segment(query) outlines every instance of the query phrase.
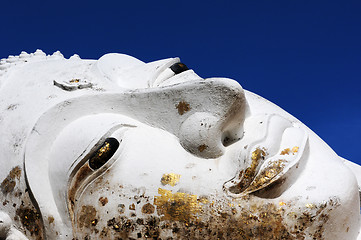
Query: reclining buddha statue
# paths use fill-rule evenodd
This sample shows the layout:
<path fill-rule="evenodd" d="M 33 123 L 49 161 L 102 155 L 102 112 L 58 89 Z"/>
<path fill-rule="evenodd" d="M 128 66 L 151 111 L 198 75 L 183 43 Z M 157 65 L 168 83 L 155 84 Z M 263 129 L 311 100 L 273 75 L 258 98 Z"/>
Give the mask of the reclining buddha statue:
<path fill-rule="evenodd" d="M 361 177 L 359 166 L 340 157 L 313 132 L 298 120 L 277 106 L 257 95 L 243 89 L 238 82 L 225 78 L 201 78 L 177 58 L 172 58 L 146 63 L 125 54 L 107 54 L 96 60 L 82 60 L 77 54 L 66 60 L 59 51 L 50 56 L 38 50 L 30 54 L 23 52 L 18 56 L 10 56 L 0 61 L 0 239 L 164 239 L 343 239 L 350 240 L 358 238 L 360 227 L 360 201 L 357 177 Z"/>

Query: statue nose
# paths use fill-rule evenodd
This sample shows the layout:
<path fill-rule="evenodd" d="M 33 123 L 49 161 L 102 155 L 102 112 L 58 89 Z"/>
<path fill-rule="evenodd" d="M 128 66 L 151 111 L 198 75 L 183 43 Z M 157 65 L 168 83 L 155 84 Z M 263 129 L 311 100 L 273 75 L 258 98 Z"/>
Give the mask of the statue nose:
<path fill-rule="evenodd" d="M 184 121 L 180 128 L 179 139 L 182 146 L 188 151 L 198 156 L 205 158 L 215 158 L 220 156 L 224 154 L 225 147 L 223 143 L 225 138 L 229 139 L 229 137 L 223 137 L 222 122 L 220 118 L 210 113 L 206 112 L 197 112 L 192 115 Z"/>
<path fill-rule="evenodd" d="M 223 84 L 219 84 L 219 79 L 210 79 L 206 81 L 214 81 L 209 88 L 205 95 L 194 93 L 194 96 L 198 98 L 202 101 L 202 110 L 198 109 L 193 109 L 193 113 L 184 120 L 180 126 L 178 135 L 181 145 L 188 151 L 202 158 L 216 158 L 223 155 L 227 146 L 243 137 L 243 124 L 247 111 L 247 103 L 245 99 L 243 90 L 239 84 L 232 80 L 226 79 L 222 79 Z"/>

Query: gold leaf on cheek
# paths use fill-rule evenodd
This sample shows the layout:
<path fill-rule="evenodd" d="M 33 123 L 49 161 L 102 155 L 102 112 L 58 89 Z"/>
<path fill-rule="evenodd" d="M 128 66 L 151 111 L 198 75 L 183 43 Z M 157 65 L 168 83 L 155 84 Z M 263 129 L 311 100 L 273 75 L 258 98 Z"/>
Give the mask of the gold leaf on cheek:
<path fill-rule="evenodd" d="M 197 214 L 201 211 L 201 207 L 200 203 L 203 202 L 195 195 L 179 192 L 174 193 L 171 191 L 160 188 L 159 187 L 158 192 L 161 196 L 155 196 L 154 201 L 154 205 L 156 205 L 158 214 L 163 216 L 162 218 L 165 220 L 174 220 L 182 222 L 187 222 L 196 219 Z"/>

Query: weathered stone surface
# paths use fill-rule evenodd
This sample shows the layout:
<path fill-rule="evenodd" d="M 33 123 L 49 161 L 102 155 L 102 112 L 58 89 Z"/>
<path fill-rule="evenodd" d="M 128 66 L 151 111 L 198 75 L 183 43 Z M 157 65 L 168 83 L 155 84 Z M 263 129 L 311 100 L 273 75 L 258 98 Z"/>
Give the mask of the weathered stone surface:
<path fill-rule="evenodd" d="M 270 102 L 242 88 L 236 81 L 225 78 L 201 78 L 176 58 L 172 58 L 146 63 L 124 54 L 106 54 L 98 60 L 83 60 L 76 56 L 66 60 L 59 51 L 50 56 L 39 50 L 31 54 L 23 53 L 0 62 L 0 202 L 0 239 L 256 239 L 357 239 L 360 226 L 358 183 L 353 172 L 360 172 L 359 167 L 343 160 L 313 132 L 295 118 Z"/>

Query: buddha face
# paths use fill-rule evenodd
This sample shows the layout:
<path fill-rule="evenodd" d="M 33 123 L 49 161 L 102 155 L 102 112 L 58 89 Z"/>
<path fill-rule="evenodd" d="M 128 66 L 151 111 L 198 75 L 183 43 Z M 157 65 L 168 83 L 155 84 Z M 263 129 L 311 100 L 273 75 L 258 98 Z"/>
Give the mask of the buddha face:
<path fill-rule="evenodd" d="M 38 72 L 42 69 L 47 70 L 36 84 L 19 87 L 25 90 L 37 88 L 42 97 L 27 98 L 29 105 L 36 106 L 23 152 L 27 187 L 31 193 L 35 208 L 41 215 L 38 232 L 31 231 L 22 219 L 30 215 L 21 215 L 18 224 L 30 238 L 41 238 L 45 235 L 50 239 L 144 239 L 148 238 L 165 239 L 270 239 L 274 237 L 288 239 L 333 237 L 352 239 L 357 236 L 359 225 L 359 198 L 355 178 L 330 148 L 304 125 L 278 107 L 243 89 L 237 82 L 224 78 L 202 79 L 177 59 L 167 59 L 146 64 L 129 56 L 117 54 L 108 54 L 96 61 L 86 61 L 72 58 L 68 60 L 58 59 L 34 63 L 14 77 L 14 81 L 27 72 Z M 19 108 L 18 116 L 23 116 L 27 110 Z M 12 210 L 7 210 L 10 214 L 20 215 Z M 50 85 L 48 76 L 52 76 L 53 81 Z"/>

